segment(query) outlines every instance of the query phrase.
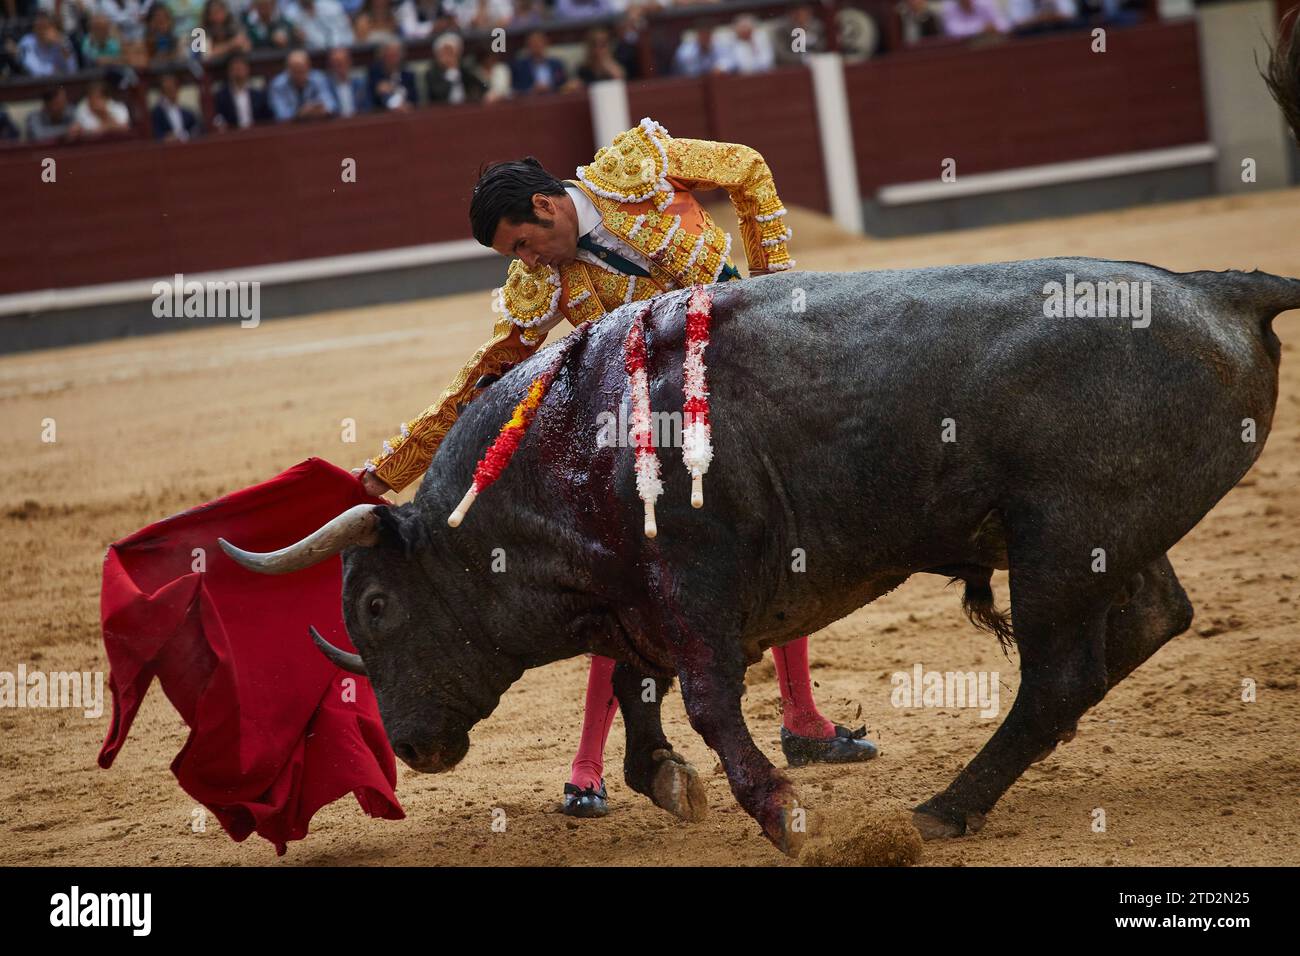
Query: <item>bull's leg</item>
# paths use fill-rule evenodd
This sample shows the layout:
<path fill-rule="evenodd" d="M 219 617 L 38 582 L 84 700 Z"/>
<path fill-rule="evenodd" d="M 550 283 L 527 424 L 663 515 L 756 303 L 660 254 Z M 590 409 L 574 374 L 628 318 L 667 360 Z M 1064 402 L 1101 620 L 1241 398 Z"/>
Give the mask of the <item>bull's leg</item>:
<path fill-rule="evenodd" d="M 630 788 L 650 798 L 656 805 L 685 820 L 700 820 L 707 811 L 707 793 L 704 782 L 696 770 L 672 749 L 664 734 L 661 721 L 661 702 L 671 685 L 671 678 L 659 678 L 639 672 L 625 663 L 618 663 L 613 674 L 613 685 L 623 716 L 626 733 L 626 749 L 624 765 L 625 780 Z"/>
<path fill-rule="evenodd" d="M 741 703 L 745 665 L 738 644 L 711 647 L 694 638 L 689 638 L 677 645 L 677 658 L 683 698 L 687 714 L 692 726 L 719 756 L 733 793 L 741 807 L 759 823 L 765 835 L 784 853 L 796 857 L 806 837 L 805 814 L 790 783 L 755 745 L 742 714 Z"/>
<path fill-rule="evenodd" d="M 987 744 L 945 790 L 916 808 L 913 821 L 926 839 L 959 835 L 979 829 L 993 805 L 1035 759 L 1050 751 L 1057 741 L 1071 736 L 1080 716 L 1103 697 L 1108 686 L 1105 663 L 1107 594 L 1100 593 L 1096 583 L 1036 570 L 1012 574 L 1012 611 L 1015 634 L 1021 657 L 1021 684 L 1013 707 Z"/>
<path fill-rule="evenodd" d="M 1107 615 L 1105 657 L 1107 673 L 1107 693 L 1168 641 L 1190 627 L 1193 609 L 1174 572 L 1166 554 L 1129 579 L 1121 596 L 1111 606 Z M 1074 739 L 1078 727 L 1071 727 L 1061 733 L 1058 742 L 1068 742 Z M 1054 743 L 1035 758 L 1035 762 L 1045 760 L 1056 749 Z"/>
<path fill-rule="evenodd" d="M 1108 614 L 1105 658 L 1109 690 L 1139 666 L 1169 640 L 1188 629 L 1192 623 L 1193 609 L 1166 555 L 1162 555 L 1132 579 L 1128 587 L 1128 598 L 1125 603 L 1112 606 Z"/>

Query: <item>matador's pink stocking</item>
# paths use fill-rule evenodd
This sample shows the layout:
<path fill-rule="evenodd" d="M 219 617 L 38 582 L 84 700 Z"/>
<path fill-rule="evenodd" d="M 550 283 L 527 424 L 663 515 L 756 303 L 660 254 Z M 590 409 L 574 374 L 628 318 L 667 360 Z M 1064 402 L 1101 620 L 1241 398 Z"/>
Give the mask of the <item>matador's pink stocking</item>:
<path fill-rule="evenodd" d="M 783 724 L 787 730 L 800 736 L 819 739 L 825 739 L 835 736 L 834 724 L 821 715 L 813 697 L 808 658 L 808 639 L 806 636 L 781 646 L 771 647 L 783 705 Z"/>
<path fill-rule="evenodd" d="M 618 708 L 618 702 L 612 686 L 612 675 L 616 662 L 610 658 L 593 655 L 590 664 L 583 722 L 579 747 L 573 761 L 569 782 L 580 789 L 599 788 L 603 774 L 603 756 L 607 738 Z"/>

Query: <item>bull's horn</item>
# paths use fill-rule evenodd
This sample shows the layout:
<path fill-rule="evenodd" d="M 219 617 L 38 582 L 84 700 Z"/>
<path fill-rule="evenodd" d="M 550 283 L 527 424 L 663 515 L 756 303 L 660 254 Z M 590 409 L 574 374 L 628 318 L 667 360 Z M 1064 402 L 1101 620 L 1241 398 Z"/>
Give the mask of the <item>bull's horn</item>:
<path fill-rule="evenodd" d="M 355 506 L 339 515 L 299 542 L 273 552 L 259 553 L 245 551 L 231 544 L 223 538 L 218 539 L 219 545 L 226 554 L 246 569 L 265 574 L 281 574 L 305 569 L 337 554 L 350 545 L 373 546 L 377 540 L 377 526 L 376 505 L 362 504 Z"/>
<path fill-rule="evenodd" d="M 351 673 L 361 676 L 368 676 L 363 661 L 358 654 L 344 651 L 325 640 L 313 626 L 309 625 L 309 633 L 313 641 L 326 657 L 337 666 Z"/>

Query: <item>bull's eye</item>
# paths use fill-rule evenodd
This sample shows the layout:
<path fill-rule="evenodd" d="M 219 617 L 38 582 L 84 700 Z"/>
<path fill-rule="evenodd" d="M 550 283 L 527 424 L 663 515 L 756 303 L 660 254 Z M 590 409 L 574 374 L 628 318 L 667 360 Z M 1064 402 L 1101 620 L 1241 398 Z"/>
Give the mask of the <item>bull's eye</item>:
<path fill-rule="evenodd" d="M 368 612 L 372 619 L 377 619 L 382 616 L 385 609 L 385 602 L 382 596 L 377 595 L 370 598 L 367 605 Z"/>

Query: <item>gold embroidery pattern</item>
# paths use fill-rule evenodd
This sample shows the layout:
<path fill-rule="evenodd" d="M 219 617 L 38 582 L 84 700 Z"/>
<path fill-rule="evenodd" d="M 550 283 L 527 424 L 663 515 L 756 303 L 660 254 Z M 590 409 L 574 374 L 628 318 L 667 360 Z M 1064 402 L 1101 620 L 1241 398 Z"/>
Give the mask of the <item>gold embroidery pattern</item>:
<path fill-rule="evenodd" d="M 436 402 L 404 426 L 402 435 L 391 438 L 385 445 L 384 454 L 373 462 L 375 473 L 397 492 L 421 478 L 441 442 L 460 414 L 461 407 L 472 399 L 477 381 L 484 375 L 501 373 L 505 366 L 516 364 L 535 352 L 540 343 L 530 345 L 522 342 L 511 319 L 502 317 L 495 325 L 493 339 L 482 347 L 469 363 L 462 369 Z"/>
<path fill-rule="evenodd" d="M 575 327 L 601 316 L 606 312 L 598 291 L 594 288 L 590 277 L 594 271 L 587 264 L 576 259 L 562 267 L 565 298 L 562 307 L 565 318 Z"/>
<path fill-rule="evenodd" d="M 697 282 L 709 283 L 715 281 L 725 264 L 730 264 L 730 238 L 706 213 L 702 213 L 705 225 L 701 234 L 694 234 L 681 227 L 680 218 L 651 210 L 636 216 L 622 210 L 611 202 L 607 210 L 602 199 L 597 201 L 607 227 L 630 245 L 669 273 L 680 288 Z"/>
<path fill-rule="evenodd" d="M 787 229 L 784 219 L 785 210 L 778 196 L 770 170 L 760 154 L 746 145 L 671 138 L 665 143 L 669 159 L 668 177 L 689 188 L 725 188 L 736 210 L 747 259 L 751 270 L 788 268 L 793 265 L 784 240 L 764 247 L 763 239 L 772 240 L 784 235 Z"/>
<path fill-rule="evenodd" d="M 521 260 L 516 259 L 511 262 L 506 283 L 500 290 L 506 314 L 510 321 L 521 329 L 530 329 L 545 323 L 556 315 L 561 295 L 561 281 L 558 271 L 551 267 L 541 265 L 530 271 Z"/>
<path fill-rule="evenodd" d="M 641 202 L 654 196 L 660 208 L 672 200 L 673 190 L 666 178 L 668 160 L 665 144 L 670 138 L 662 126 L 648 118 L 643 118 L 638 126 L 617 135 L 609 146 L 603 147 L 598 151 L 592 163 L 578 168 L 576 174 L 579 180 L 600 196 L 619 202 Z"/>

